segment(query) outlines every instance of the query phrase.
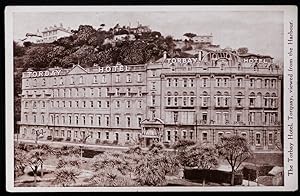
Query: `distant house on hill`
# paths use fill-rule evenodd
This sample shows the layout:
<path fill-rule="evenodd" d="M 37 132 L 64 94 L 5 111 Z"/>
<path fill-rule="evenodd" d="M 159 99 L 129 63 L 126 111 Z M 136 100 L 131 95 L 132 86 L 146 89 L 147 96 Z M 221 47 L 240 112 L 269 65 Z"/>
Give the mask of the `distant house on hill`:
<path fill-rule="evenodd" d="M 59 39 L 60 38 L 69 36 L 73 34 L 70 29 L 71 28 L 65 28 L 61 23 L 60 26 L 56 26 L 56 25 L 44 28 L 44 30 L 40 32 L 38 29 L 36 33 L 26 33 L 25 38 L 21 39 L 17 41 L 18 43 L 23 45 L 25 43 L 23 42 L 40 43 L 50 43 L 55 41 Z"/>

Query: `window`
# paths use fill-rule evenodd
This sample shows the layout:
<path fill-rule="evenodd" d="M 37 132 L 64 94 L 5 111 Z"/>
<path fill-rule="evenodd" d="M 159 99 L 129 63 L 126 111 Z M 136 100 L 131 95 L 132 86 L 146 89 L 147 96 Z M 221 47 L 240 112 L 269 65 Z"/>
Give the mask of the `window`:
<path fill-rule="evenodd" d="M 247 134 L 244 132 L 241 133 L 242 137 L 246 138 Z"/>
<path fill-rule="evenodd" d="M 194 97 L 191 97 L 190 100 L 190 105 L 193 106 L 194 104 Z"/>
<path fill-rule="evenodd" d="M 115 133 L 115 140 L 118 141 L 119 139 L 119 134 L 117 133 Z"/>
<path fill-rule="evenodd" d="M 97 83 L 97 76 L 95 74 L 93 78 L 93 83 Z"/>
<path fill-rule="evenodd" d="M 190 134 L 190 138 L 192 141 L 193 137 L 193 131 L 191 131 Z"/>
<path fill-rule="evenodd" d="M 178 141 L 178 131 L 174 131 L 175 139 L 175 141 Z"/>
<path fill-rule="evenodd" d="M 102 138 L 101 137 L 101 132 L 98 132 L 98 139 Z"/>
<path fill-rule="evenodd" d="M 202 119 L 205 123 L 207 120 L 207 114 L 208 113 L 204 112 L 202 114 Z"/>
<path fill-rule="evenodd" d="M 126 81 L 127 82 L 131 82 L 131 74 L 127 74 Z"/>
<path fill-rule="evenodd" d="M 252 78 L 250 80 L 250 87 L 254 87 L 255 85 L 255 80 L 256 79 Z"/>
<path fill-rule="evenodd" d="M 131 122 L 131 118 L 129 117 L 127 117 L 127 126 L 130 127 Z"/>
<path fill-rule="evenodd" d="M 64 108 L 65 106 L 65 101 L 62 101 L 63 105 Z"/>
<path fill-rule="evenodd" d="M 185 140 L 187 136 L 186 131 L 183 131 L 183 137 Z"/>
<path fill-rule="evenodd" d="M 41 123 L 44 124 L 44 115 L 42 115 L 41 118 Z"/>
<path fill-rule="evenodd" d="M 271 88 L 276 88 L 276 80 L 274 79 L 272 79 L 271 84 Z"/>
<path fill-rule="evenodd" d="M 221 141 L 221 137 L 222 138 L 224 133 L 222 132 L 218 132 L 218 140 Z"/>
<path fill-rule="evenodd" d="M 260 133 L 256 133 L 256 145 L 261 145 L 261 134 Z"/>
<path fill-rule="evenodd" d="M 126 140 L 129 141 L 130 139 L 130 134 L 128 133 L 126 133 Z"/>
<path fill-rule="evenodd" d="M 270 133 L 268 135 L 268 141 L 269 145 L 272 145 L 273 143 L 273 135 L 274 134 Z"/>
<path fill-rule="evenodd" d="M 127 96 L 130 96 L 131 90 L 130 88 L 127 88 Z"/>
<path fill-rule="evenodd" d="M 202 80 L 203 80 L 202 86 L 205 87 L 207 87 L 207 78 L 203 78 Z"/>
<path fill-rule="evenodd" d="M 99 88 L 98 91 L 98 96 L 101 97 L 101 88 Z"/>
<path fill-rule="evenodd" d="M 216 86 L 219 87 L 221 86 L 221 80 L 222 79 L 218 78 L 216 80 Z"/>
<path fill-rule="evenodd" d="M 106 83 L 106 75 L 102 75 L 102 83 Z"/>
<path fill-rule="evenodd" d="M 154 107 L 155 103 L 155 95 L 152 95 L 152 104 Z"/>
<path fill-rule="evenodd" d="M 237 122 L 241 122 L 241 113 L 237 113 Z"/>
<path fill-rule="evenodd" d="M 194 79 L 192 77 L 190 80 L 190 86 L 193 87 L 194 85 Z"/>
<path fill-rule="evenodd" d="M 65 116 L 62 116 L 63 122 L 64 125 L 65 123 Z"/>
<path fill-rule="evenodd" d="M 77 126 L 79 123 L 79 117 L 77 116 L 75 116 L 75 121 Z"/>
<path fill-rule="evenodd" d="M 98 124 L 100 127 L 101 123 L 101 118 L 102 117 L 98 116 Z"/>
<path fill-rule="evenodd" d="M 101 108 L 101 101 L 98 101 L 98 107 Z"/>
<path fill-rule="evenodd" d="M 265 79 L 265 88 L 268 88 L 269 86 L 269 79 Z"/>
<path fill-rule="evenodd" d="M 126 106 L 127 104 L 127 108 L 130 108 L 131 106 L 130 100 L 129 102 L 128 100 Z"/>
<path fill-rule="evenodd" d="M 81 102 L 83 103 L 83 107 L 86 107 L 86 101 Z"/>
<path fill-rule="evenodd" d="M 94 89 L 92 87 L 90 91 L 92 97 L 93 95 L 94 97 Z"/>
<path fill-rule="evenodd" d="M 178 104 L 178 97 L 174 97 L 174 106 L 177 106 Z"/>
<path fill-rule="evenodd" d="M 46 82 L 44 78 L 42 80 L 42 86 L 45 86 Z"/>
<path fill-rule="evenodd" d="M 116 75 L 115 80 L 116 83 L 119 83 L 120 81 L 120 75 Z"/>
<path fill-rule="evenodd" d="M 120 108 L 120 101 L 116 101 L 116 108 Z"/>
<path fill-rule="evenodd" d="M 79 83 L 82 84 L 83 82 L 83 76 L 80 76 Z"/>
<path fill-rule="evenodd" d="M 108 97 L 109 96 L 110 88 L 106 88 L 106 96 Z"/>
<path fill-rule="evenodd" d="M 173 112 L 173 114 L 175 116 L 173 116 L 175 124 L 177 121 L 178 123 L 178 112 L 177 111 Z"/>
<path fill-rule="evenodd" d="M 185 95 L 183 98 L 183 105 L 186 106 L 187 104 L 187 97 Z"/>
<path fill-rule="evenodd" d="M 59 101 L 57 101 L 57 107 L 59 107 Z"/>
<path fill-rule="evenodd" d="M 93 125 L 94 120 L 92 115 L 91 117 L 90 115 L 90 124 Z"/>
<path fill-rule="evenodd" d="M 202 135 L 202 141 L 207 141 L 208 140 L 208 136 L 206 132 L 203 132 Z"/>
<path fill-rule="evenodd" d="M 238 87 L 242 87 L 242 78 L 238 78 L 237 81 L 237 85 Z"/>
<path fill-rule="evenodd" d="M 152 110 L 152 120 L 156 118 L 156 114 L 155 110 Z"/>
<path fill-rule="evenodd" d="M 171 104 L 171 97 L 167 97 L 167 105 L 170 106 Z"/>
<path fill-rule="evenodd" d="M 138 122 L 138 125 L 140 128 L 141 124 L 141 117 L 139 117 L 137 118 Z"/>
<path fill-rule="evenodd" d="M 242 99 L 241 98 L 237 98 L 237 105 L 240 106 L 241 106 L 241 101 Z"/>
<path fill-rule="evenodd" d="M 63 77 L 61 77 L 60 80 L 60 85 L 63 85 L 64 84 L 63 79 Z"/>
<path fill-rule="evenodd" d="M 142 82 L 142 75 L 140 74 L 138 74 L 137 80 L 138 82 Z"/>
<path fill-rule="evenodd" d="M 55 77 L 53 78 L 54 82 L 53 85 L 56 86 L 57 84 L 57 78 Z"/>
<path fill-rule="evenodd" d="M 107 108 L 111 107 L 110 106 L 110 102 L 108 100 L 106 103 Z"/>
<path fill-rule="evenodd" d="M 187 87 L 187 79 L 185 77 L 183 80 L 183 87 Z"/>
<path fill-rule="evenodd" d="M 34 121 L 33 119 L 34 123 L 36 123 L 36 115 L 34 115 L 33 117 Z"/>
<path fill-rule="evenodd" d="M 156 75 L 156 74 L 155 70 L 152 70 L 152 76 L 155 77 Z"/>
<path fill-rule="evenodd" d="M 152 82 L 152 90 L 155 90 L 156 86 L 156 82 Z"/>
<path fill-rule="evenodd" d="M 178 79 L 176 77 L 174 80 L 174 86 L 177 87 L 178 85 Z"/>
<path fill-rule="evenodd" d="M 90 107 L 94 107 L 93 102 L 94 101 L 90 101 Z"/>
<path fill-rule="evenodd" d="M 170 141 L 171 139 L 171 131 L 167 131 L 167 140 Z"/>
<path fill-rule="evenodd" d="M 142 108 L 142 101 L 138 101 L 138 107 L 141 108 Z"/>
<path fill-rule="evenodd" d="M 109 132 L 106 132 L 106 139 L 109 140 Z"/>
<path fill-rule="evenodd" d="M 82 116 L 82 121 L 84 126 L 86 123 L 86 117 L 84 116 Z"/>
<path fill-rule="evenodd" d="M 78 136 L 78 131 L 74 131 L 74 137 L 77 138 Z"/>
<path fill-rule="evenodd" d="M 72 118 L 73 117 L 69 116 L 69 124 L 73 123 L 72 122 Z"/>
<path fill-rule="evenodd" d="M 65 130 L 61 130 L 61 137 L 64 137 L 65 136 L 64 131 Z"/>
<path fill-rule="evenodd" d="M 254 98 L 249 98 L 249 102 L 250 106 L 254 106 Z"/>
<path fill-rule="evenodd" d="M 109 116 L 106 116 L 106 126 L 109 126 L 110 122 L 109 121 Z"/>
<path fill-rule="evenodd" d="M 118 116 L 117 115 L 115 121 L 116 119 L 116 126 L 119 126 L 120 122 L 120 117 Z"/>
<path fill-rule="evenodd" d="M 228 78 L 224 78 L 224 87 L 227 87 L 228 83 L 229 78 L 228 80 Z"/>
<path fill-rule="evenodd" d="M 167 80 L 167 86 L 170 87 L 171 85 L 171 79 L 169 77 Z"/>

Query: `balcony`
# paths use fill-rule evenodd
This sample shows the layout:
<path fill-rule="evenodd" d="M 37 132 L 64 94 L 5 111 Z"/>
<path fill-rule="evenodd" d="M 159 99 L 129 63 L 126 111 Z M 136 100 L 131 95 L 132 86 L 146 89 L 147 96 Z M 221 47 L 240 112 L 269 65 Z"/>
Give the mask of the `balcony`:
<path fill-rule="evenodd" d="M 243 105 L 239 104 L 240 105 L 236 105 L 235 108 L 238 109 L 243 109 L 245 107 Z"/>
<path fill-rule="evenodd" d="M 214 107 L 216 108 L 214 109 L 228 109 L 229 107 L 229 105 L 219 105 Z"/>

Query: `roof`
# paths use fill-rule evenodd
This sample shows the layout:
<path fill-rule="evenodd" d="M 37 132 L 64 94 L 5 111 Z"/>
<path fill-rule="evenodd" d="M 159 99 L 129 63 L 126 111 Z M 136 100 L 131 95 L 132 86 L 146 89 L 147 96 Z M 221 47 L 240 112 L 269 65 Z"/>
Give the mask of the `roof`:
<path fill-rule="evenodd" d="M 238 54 L 238 56 L 243 57 L 256 56 L 256 57 L 265 58 L 272 58 L 272 59 L 274 58 L 268 55 L 264 55 L 249 53 L 245 53 L 247 54 Z"/>
<path fill-rule="evenodd" d="M 284 168 L 283 170 L 283 167 L 276 166 L 272 168 L 272 170 L 267 174 L 275 176 L 283 172 Z"/>

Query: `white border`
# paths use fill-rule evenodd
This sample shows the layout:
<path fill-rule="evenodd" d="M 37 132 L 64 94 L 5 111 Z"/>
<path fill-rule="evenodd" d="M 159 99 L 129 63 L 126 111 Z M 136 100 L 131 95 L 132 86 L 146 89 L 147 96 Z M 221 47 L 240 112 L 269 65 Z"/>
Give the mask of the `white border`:
<path fill-rule="evenodd" d="M 288 25 L 287 24 L 289 20 L 294 20 L 294 42 L 295 60 L 294 73 L 297 75 L 297 31 L 297 6 L 7 6 L 5 10 L 5 66 L 6 72 L 5 76 L 6 84 L 6 147 L 6 190 L 10 192 L 75 192 L 106 192 L 111 191 L 118 192 L 131 191 L 141 192 L 150 191 L 154 192 L 179 191 L 255 191 L 293 191 L 298 190 L 298 167 L 298 158 L 295 159 L 295 175 L 288 178 L 286 170 L 284 173 L 284 186 L 274 186 L 270 187 L 264 186 L 246 187 L 248 186 L 220 187 L 118 187 L 114 188 L 110 187 L 14 187 L 13 158 L 13 117 L 14 119 L 13 110 L 14 107 L 13 102 L 13 45 L 13 12 L 84 12 L 88 11 L 90 12 L 131 11 L 139 12 L 156 11 L 166 11 L 170 12 L 175 11 L 267 11 L 284 11 L 284 44 L 285 50 L 287 46 L 286 40 L 287 40 Z M 295 117 L 294 120 L 294 138 L 297 139 L 297 122 Z M 294 96 L 297 99 L 297 76 L 295 77 Z M 284 91 L 287 91 L 287 77 L 284 77 Z M 297 117 L 297 100 L 295 99 L 295 105 L 294 116 Z M 285 60 L 284 64 L 288 64 L 286 57 L 286 50 L 284 51 Z M 295 141 L 295 150 L 298 150 L 298 141 Z M 284 152 L 286 152 L 288 147 L 284 141 Z M 286 93 L 284 93 L 284 102 L 287 101 Z M 286 153 L 284 153 L 284 161 L 287 161 Z M 286 67 L 284 67 L 284 76 L 286 76 Z M 284 115 L 287 111 L 287 107 L 284 108 Z M 294 156 L 297 156 L 297 152 L 295 152 Z M 285 114 L 284 121 L 287 118 Z M 286 124 L 284 124 L 284 129 L 286 128 Z M 284 136 L 286 137 L 285 131 Z"/>

